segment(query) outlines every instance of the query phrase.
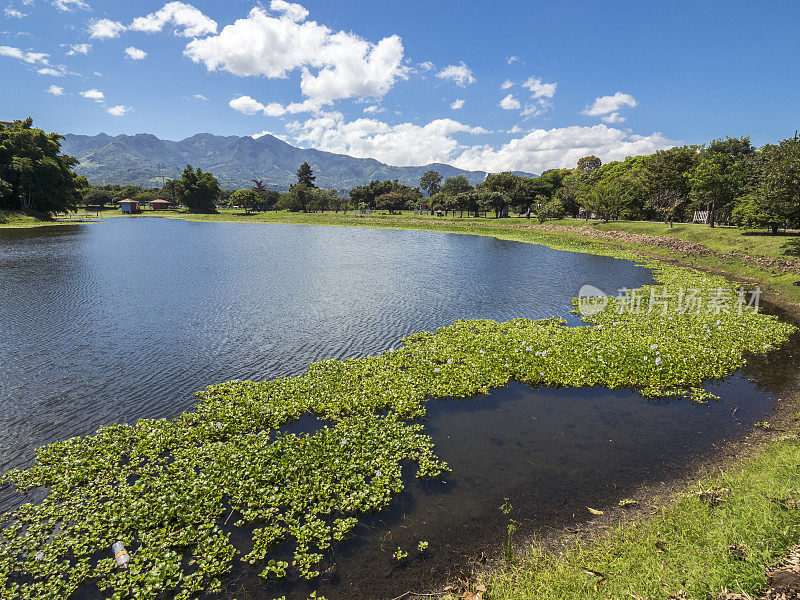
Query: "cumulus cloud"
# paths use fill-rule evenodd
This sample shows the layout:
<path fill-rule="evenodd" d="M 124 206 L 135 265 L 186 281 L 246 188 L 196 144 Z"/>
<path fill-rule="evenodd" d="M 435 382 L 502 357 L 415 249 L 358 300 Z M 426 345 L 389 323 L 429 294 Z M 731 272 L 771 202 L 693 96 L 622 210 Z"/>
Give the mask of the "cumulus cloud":
<path fill-rule="evenodd" d="M 588 116 L 598 116 L 605 115 L 619 111 L 624 106 L 637 107 L 637 102 L 632 95 L 618 91 L 614 95 L 597 97 L 592 105 L 585 108 L 581 113 Z"/>
<path fill-rule="evenodd" d="M 91 7 L 85 2 L 81 0 L 53 0 L 52 5 L 58 9 L 65 12 L 69 12 L 76 9 L 85 10 L 91 10 Z"/>
<path fill-rule="evenodd" d="M 515 56 L 511 56 L 507 58 L 507 64 L 510 65 L 520 60 L 519 57 Z"/>
<path fill-rule="evenodd" d="M 378 105 L 371 105 L 364 108 L 363 111 L 366 114 L 377 114 L 382 112 L 386 109 Z"/>
<path fill-rule="evenodd" d="M 286 2 L 285 0 L 272 0 L 270 4 L 270 9 L 275 12 L 282 13 L 290 19 L 298 23 L 303 21 L 309 16 L 309 11 L 299 4 Z"/>
<path fill-rule="evenodd" d="M 113 21 L 104 17 L 103 19 L 96 19 L 90 22 L 89 27 L 90 37 L 97 39 L 110 39 L 119 37 L 119 35 L 127 29 L 123 24 L 118 21 Z"/>
<path fill-rule="evenodd" d="M 43 75 L 58 77 L 63 77 L 64 75 L 63 70 L 49 66 L 47 67 L 38 68 L 37 73 Z"/>
<path fill-rule="evenodd" d="M 290 124 L 289 129 L 298 143 L 306 144 L 319 149 L 362 158 L 370 157 L 389 164 L 403 166 L 428 164 L 452 155 L 458 150 L 459 142 L 454 138 L 453 134 L 484 134 L 489 132 L 481 127 L 472 127 L 451 119 L 437 119 L 424 126 L 407 123 L 393 125 L 374 119 L 361 118 L 347 123 L 342 114 L 335 111 L 319 115 L 302 123 L 296 122 Z"/>
<path fill-rule="evenodd" d="M 166 3 L 160 10 L 142 17 L 135 18 L 128 29 L 150 33 L 160 32 L 168 23 L 176 28 L 174 33 L 180 36 L 192 38 L 217 33 L 217 23 L 192 5 L 177 1 Z"/>
<path fill-rule="evenodd" d="M 253 115 L 261 113 L 269 117 L 279 117 L 288 114 L 294 114 L 306 112 L 316 112 L 320 110 L 321 106 L 317 101 L 310 99 L 300 102 L 291 103 L 287 106 L 274 102 L 264 104 L 249 96 L 245 95 L 233 99 L 229 102 L 229 106 L 233 109 L 241 113 L 248 115 Z"/>
<path fill-rule="evenodd" d="M 123 105 L 118 105 L 111 107 L 107 108 L 106 111 L 109 115 L 120 117 L 125 115 L 131 108 Z"/>
<path fill-rule="evenodd" d="M 394 35 L 385 38 L 374 44 L 348 32 L 336 32 L 314 21 L 297 20 L 304 14 L 297 6 L 284 2 L 272 2 L 271 7 L 276 14 L 270 14 L 264 8 L 254 7 L 247 16 L 223 28 L 219 35 L 193 40 L 186 45 L 185 54 L 195 62 L 204 64 L 209 71 L 224 70 L 239 76 L 261 76 L 269 78 L 286 78 L 290 72 L 299 71 L 301 75 L 301 91 L 307 97 L 321 103 L 330 103 L 339 99 L 355 97 L 383 97 L 398 79 L 406 78 L 408 70 L 403 63 L 404 48 L 400 36 Z"/>
<path fill-rule="evenodd" d="M 433 62 L 429 61 L 424 61 L 418 65 L 420 70 L 428 72 L 432 71 L 435 69 L 435 65 Z"/>
<path fill-rule="evenodd" d="M 77 44 L 73 44 L 69 45 L 70 50 L 67 53 L 68 56 L 73 56 L 78 54 L 87 55 L 91 51 L 92 45 L 87 43 L 81 43 Z"/>
<path fill-rule="evenodd" d="M 8 18 L 12 18 L 21 19 L 27 16 L 27 14 L 15 9 L 10 7 L 6 7 L 4 11 L 5 16 Z"/>
<path fill-rule="evenodd" d="M 501 100 L 498 104 L 502 109 L 507 110 L 515 110 L 521 108 L 521 104 L 519 100 L 515 98 L 513 94 L 509 94 Z"/>
<path fill-rule="evenodd" d="M 125 48 L 125 55 L 130 59 L 135 61 L 142 60 L 148 56 L 148 53 L 142 50 L 132 46 Z"/>
<path fill-rule="evenodd" d="M 555 83 L 543 83 L 541 79 L 531 76 L 527 81 L 522 84 L 522 86 L 530 90 L 532 97 L 537 99 L 544 98 L 553 98 L 556 92 L 557 84 Z"/>
<path fill-rule="evenodd" d="M 511 80 L 507 79 L 508 80 L 505 80 L 501 86 L 501 89 L 504 90 L 510 89 L 514 84 Z"/>
<path fill-rule="evenodd" d="M 674 142 L 657 132 L 648 136 L 636 135 L 603 124 L 590 127 L 573 126 L 563 128 L 530 130 L 525 135 L 498 146 L 470 143 L 473 135 L 488 133 L 484 128 L 470 126 L 451 119 L 437 119 L 423 126 L 407 123 L 393 125 L 374 119 L 362 118 L 347 122 L 340 112 L 322 113 L 304 122 L 293 122 L 288 127 L 294 142 L 323 150 L 364 158 L 373 158 L 389 164 L 402 166 L 421 165 L 437 162 L 447 163 L 465 169 L 493 172 L 516 170 L 539 173 L 551 168 L 574 167 L 580 157 L 595 154 L 605 161 L 622 160 L 628 156 L 647 154 L 673 146 Z M 508 133 L 523 133 L 522 129 L 516 126 Z"/>
<path fill-rule="evenodd" d="M 465 100 L 463 99 L 456 99 L 449 107 L 453 110 L 459 110 L 463 108 L 465 104 Z"/>
<path fill-rule="evenodd" d="M 471 69 L 462 61 L 457 65 L 450 65 L 441 70 L 436 76 L 442 79 L 448 79 L 454 81 L 459 87 L 465 87 L 475 82 L 475 78 Z"/>
<path fill-rule="evenodd" d="M 52 85 L 48 88 L 47 93 L 52 95 L 55 96 L 60 96 L 64 95 L 64 88 L 56 85 Z"/>
<path fill-rule="evenodd" d="M 92 100 L 96 102 L 103 102 L 105 99 L 104 93 L 101 91 L 93 88 L 79 93 L 81 96 L 86 99 Z"/>
<path fill-rule="evenodd" d="M 617 112 L 613 112 L 601 118 L 602 121 L 609 124 L 625 122 L 627 118 L 622 116 Z"/>

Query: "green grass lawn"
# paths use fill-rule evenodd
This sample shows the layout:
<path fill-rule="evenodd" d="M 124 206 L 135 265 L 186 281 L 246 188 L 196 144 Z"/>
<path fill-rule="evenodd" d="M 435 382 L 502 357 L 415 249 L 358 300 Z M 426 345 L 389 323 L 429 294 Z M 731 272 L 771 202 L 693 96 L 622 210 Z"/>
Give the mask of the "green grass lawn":
<path fill-rule="evenodd" d="M 687 598 L 712 598 L 724 591 L 756 593 L 768 586 L 764 566 L 774 563 L 786 549 L 800 540 L 800 509 L 794 503 L 800 499 L 798 468 L 800 464 L 800 444 L 793 438 L 771 443 L 751 457 L 741 461 L 723 474 L 701 480 L 668 508 L 658 507 L 655 515 L 639 523 L 613 526 L 601 539 L 590 542 L 573 542 L 556 554 L 533 544 L 509 563 L 501 563 L 484 571 L 479 579 L 488 589 L 487 600 L 662 599 L 685 592 Z M 697 494 L 717 488 L 716 496 Z"/>

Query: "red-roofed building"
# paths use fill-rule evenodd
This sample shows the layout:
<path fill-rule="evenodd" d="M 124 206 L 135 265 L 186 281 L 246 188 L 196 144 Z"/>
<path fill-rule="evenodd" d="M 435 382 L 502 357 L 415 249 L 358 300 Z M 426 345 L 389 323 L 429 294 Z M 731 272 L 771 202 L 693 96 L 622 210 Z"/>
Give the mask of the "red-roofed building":
<path fill-rule="evenodd" d="M 119 201 L 120 208 L 123 214 L 135 214 L 139 212 L 138 202 L 134 200 L 130 199 L 126 199 Z"/>
<path fill-rule="evenodd" d="M 151 206 L 152 210 L 164 210 L 168 209 L 170 204 L 168 201 L 161 199 L 156 199 L 151 202 Z"/>

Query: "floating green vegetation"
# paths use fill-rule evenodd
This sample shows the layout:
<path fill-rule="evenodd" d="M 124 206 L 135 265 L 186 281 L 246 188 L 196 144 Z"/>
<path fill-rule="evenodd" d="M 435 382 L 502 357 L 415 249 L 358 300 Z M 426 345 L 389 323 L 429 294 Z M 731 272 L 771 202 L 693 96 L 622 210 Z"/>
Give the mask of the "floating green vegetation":
<path fill-rule="evenodd" d="M 2 481 L 22 492 L 44 486 L 50 493 L 40 504 L 28 504 L 0 518 L 0 599 L 67 598 L 82 585 L 95 585 L 113 599 L 154 597 L 165 590 L 184 600 L 200 590 L 217 588 L 236 559 L 257 565 L 264 577 L 283 577 L 289 572 L 314 579 L 325 550 L 353 530 L 359 515 L 381 509 L 403 488 L 403 465 L 413 465 L 417 477 L 435 476 L 448 468 L 435 457 L 432 441 L 417 421 L 424 417 L 427 399 L 473 396 L 516 380 L 535 386 L 595 386 L 636 388 L 645 397 L 680 395 L 702 400 L 711 396 L 702 390 L 703 381 L 728 376 L 743 366 L 746 353 L 763 354 L 783 343 L 794 328 L 774 318 L 746 310 L 686 310 L 686 289 L 707 297 L 737 296 L 727 280 L 651 262 L 658 283 L 605 301 L 584 327 L 568 327 L 563 319 L 495 321 L 463 320 L 435 331 L 411 335 L 399 347 L 380 356 L 314 363 L 302 376 L 259 382 L 230 381 L 199 392 L 197 409 L 172 420 L 147 420 L 103 428 L 91 437 L 69 439 L 38 450 L 32 468 L 7 472 Z M 285 426 L 308 414 L 319 420 L 320 429 L 311 435 L 286 432 Z M 236 549 L 229 538 L 233 526 L 252 529 L 252 545 Z M 131 555 L 128 568 L 119 570 L 109 549 L 120 540 Z"/>

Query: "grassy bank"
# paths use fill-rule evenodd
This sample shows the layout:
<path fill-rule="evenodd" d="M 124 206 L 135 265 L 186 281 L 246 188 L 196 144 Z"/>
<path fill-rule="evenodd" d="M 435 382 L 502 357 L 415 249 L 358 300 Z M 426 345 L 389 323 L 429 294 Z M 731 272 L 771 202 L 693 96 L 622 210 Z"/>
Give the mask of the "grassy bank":
<path fill-rule="evenodd" d="M 800 464 L 800 443 L 795 435 L 767 445 L 753 455 L 733 465 L 721 475 L 703 478 L 667 507 L 656 507 L 656 514 L 637 523 L 614 526 L 597 541 L 568 543 L 557 553 L 532 545 L 524 549 L 511 564 L 499 564 L 481 572 L 480 581 L 489 591 L 485 597 L 492 600 L 657 599 L 672 597 L 702 599 L 718 597 L 725 591 L 755 595 L 767 587 L 765 565 L 774 564 L 786 550 L 800 540 L 800 498 L 798 469 Z"/>

